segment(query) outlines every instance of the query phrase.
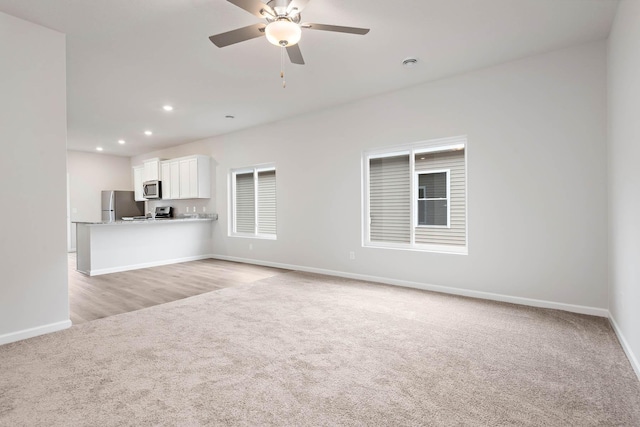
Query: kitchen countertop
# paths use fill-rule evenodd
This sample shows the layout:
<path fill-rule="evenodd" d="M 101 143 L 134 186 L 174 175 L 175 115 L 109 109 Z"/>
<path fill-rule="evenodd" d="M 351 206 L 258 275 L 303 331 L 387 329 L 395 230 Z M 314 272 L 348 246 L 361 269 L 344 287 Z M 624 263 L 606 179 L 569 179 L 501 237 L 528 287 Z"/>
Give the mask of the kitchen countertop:
<path fill-rule="evenodd" d="M 151 219 L 129 220 L 103 221 L 88 222 L 82 221 L 73 221 L 73 223 L 94 226 L 118 226 L 123 225 L 127 226 L 132 225 L 166 224 L 189 222 L 204 222 L 216 220 L 218 218 L 212 217 L 182 217 L 178 218 L 171 218 Z"/>

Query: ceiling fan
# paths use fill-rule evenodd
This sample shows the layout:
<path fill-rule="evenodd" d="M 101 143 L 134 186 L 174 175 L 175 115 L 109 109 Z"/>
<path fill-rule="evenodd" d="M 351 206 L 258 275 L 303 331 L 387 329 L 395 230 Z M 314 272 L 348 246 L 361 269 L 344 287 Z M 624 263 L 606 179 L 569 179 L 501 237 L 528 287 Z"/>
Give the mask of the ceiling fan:
<path fill-rule="evenodd" d="M 310 23 L 300 23 L 301 19 L 300 13 L 310 0 L 273 0 L 263 3 L 259 0 L 227 0 L 231 3 L 266 21 L 266 23 L 259 23 L 208 37 L 219 48 L 266 35 L 269 43 L 286 48 L 291 63 L 305 65 L 298 43 L 300 41 L 302 29 L 307 29 L 338 32 L 363 35 L 368 33 L 370 29 Z"/>

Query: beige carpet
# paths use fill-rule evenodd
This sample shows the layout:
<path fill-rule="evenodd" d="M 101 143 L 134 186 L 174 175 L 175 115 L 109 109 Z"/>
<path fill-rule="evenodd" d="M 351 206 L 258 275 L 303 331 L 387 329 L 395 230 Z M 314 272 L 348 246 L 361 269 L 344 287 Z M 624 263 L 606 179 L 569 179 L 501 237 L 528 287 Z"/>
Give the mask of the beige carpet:
<path fill-rule="evenodd" d="M 606 319 L 437 294 L 408 289 L 292 272 L 243 286 L 224 289 L 183 300 L 75 326 L 68 330 L 0 347 L 0 426 L 230 425 L 423 425 L 640 426 L 640 385 Z"/>

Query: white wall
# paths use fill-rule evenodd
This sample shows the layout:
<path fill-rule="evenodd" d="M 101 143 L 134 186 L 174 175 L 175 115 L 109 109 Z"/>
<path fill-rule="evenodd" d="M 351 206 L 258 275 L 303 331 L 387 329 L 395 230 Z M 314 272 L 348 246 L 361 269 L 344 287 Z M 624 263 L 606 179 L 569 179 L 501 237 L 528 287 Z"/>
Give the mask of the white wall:
<path fill-rule="evenodd" d="M 638 164 L 640 157 L 640 120 L 638 116 L 640 112 L 640 2 L 625 0 L 620 3 L 609 41 L 608 91 L 609 95 L 609 200 L 610 262 L 609 301 L 611 314 L 617 326 L 617 331 L 637 373 L 640 377 L 640 189 L 640 168 Z"/>
<path fill-rule="evenodd" d="M 67 154 L 67 169 L 69 177 L 70 221 L 85 221 L 89 222 L 101 220 L 101 190 L 124 190 L 133 191 L 132 173 L 129 157 L 125 157 L 76 151 L 69 150 Z M 71 250 L 75 249 L 75 225 L 71 226 Z"/>
<path fill-rule="evenodd" d="M 301 266 L 452 288 L 596 308 L 590 312 L 607 313 L 606 151 L 606 49 L 603 41 L 513 62 L 371 98 L 332 109 L 133 158 L 132 165 L 154 156 L 168 158 L 197 153 L 213 155 L 215 196 L 206 207 L 219 213 L 220 219 L 214 226 L 214 255 Z M 361 154 L 363 150 L 462 134 L 468 135 L 469 256 L 367 248 L 361 247 Z M 277 166 L 278 216 L 278 240 L 272 241 L 228 237 L 227 177 L 229 169 L 274 161 Z M 349 261 L 348 252 L 354 251 L 357 259 Z M 295 88 L 287 88 L 288 96 L 295 96 Z"/>
<path fill-rule="evenodd" d="M 0 198 L 3 202 L 0 247 L 0 277 L 0 344 L 70 326 L 68 306 L 66 236 L 66 102 L 65 35 L 0 13 L 0 95 L 0 139 L 3 151 L 0 168 L 3 183 Z"/>

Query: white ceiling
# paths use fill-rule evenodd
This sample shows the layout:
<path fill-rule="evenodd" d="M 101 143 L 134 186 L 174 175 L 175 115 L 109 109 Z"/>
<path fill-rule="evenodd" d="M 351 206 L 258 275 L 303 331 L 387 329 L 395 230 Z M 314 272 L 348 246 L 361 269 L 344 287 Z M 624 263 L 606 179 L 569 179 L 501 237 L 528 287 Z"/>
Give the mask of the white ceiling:
<path fill-rule="evenodd" d="M 530 55 L 607 37 L 617 5 L 615 0 L 311 0 L 302 13 L 302 21 L 370 28 L 370 34 L 362 36 L 304 29 L 300 46 L 307 65 L 302 66 L 286 63 L 287 89 L 282 89 L 280 81 L 280 51 L 263 37 L 220 49 L 208 41 L 208 36 L 259 22 L 258 18 L 223 0 L 0 0 L 0 11 L 67 34 L 68 144 L 69 149 L 93 151 L 101 145 L 105 153 L 129 156 L 270 122 L 416 84 Z M 420 63 L 416 69 L 404 69 L 400 63 L 408 56 L 419 57 Z M 176 109 L 168 114 L 161 109 L 167 102 Z M 155 132 L 151 138 L 142 134 L 147 128 Z M 117 144 L 118 138 L 128 141 L 124 146 Z M 224 119 L 227 114 L 235 115 L 235 119 Z"/>

